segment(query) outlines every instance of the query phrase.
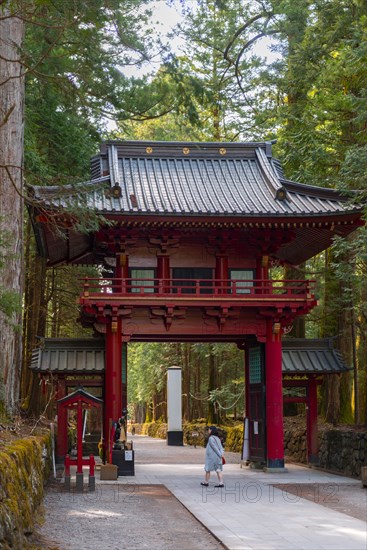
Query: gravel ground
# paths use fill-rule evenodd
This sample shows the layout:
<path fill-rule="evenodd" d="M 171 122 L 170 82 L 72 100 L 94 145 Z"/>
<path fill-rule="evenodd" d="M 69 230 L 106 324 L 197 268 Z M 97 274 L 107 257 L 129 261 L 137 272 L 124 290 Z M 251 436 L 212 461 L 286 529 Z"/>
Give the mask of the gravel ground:
<path fill-rule="evenodd" d="M 150 549 L 155 550 L 200 550 L 204 549 L 213 550 L 223 549 L 223 545 L 216 540 L 183 506 L 163 485 L 139 485 L 129 486 L 122 483 L 111 485 L 97 485 L 95 493 L 83 494 L 63 493 L 59 487 L 50 487 L 45 498 L 45 523 L 33 540 L 37 549 L 72 550 L 100 550 L 105 547 L 111 550 L 129 549 L 134 550 Z"/>
<path fill-rule="evenodd" d="M 97 484 L 95 493 L 78 494 L 65 492 L 59 484 L 53 483 L 47 488 L 44 503 L 44 522 L 33 536 L 31 541 L 33 548 L 55 550 L 100 550 L 105 547 L 111 550 L 142 550 L 146 548 L 153 550 L 219 550 L 225 547 L 162 485 L 144 485 L 128 484 L 120 478 L 121 484 Z M 162 441 L 144 437 L 144 444 L 136 455 L 135 464 L 147 463 L 186 464 L 204 464 L 205 449 L 187 446 L 181 447 L 179 454 L 177 447 L 164 445 L 164 453 L 162 457 Z M 239 463 L 240 459 L 237 453 L 226 453 L 227 461 Z M 136 449 L 142 436 L 128 438 L 133 440 Z"/>
<path fill-rule="evenodd" d="M 141 550 L 145 548 L 152 550 L 217 550 L 225 548 L 188 511 L 163 485 L 130 485 L 122 481 L 120 485 L 97 484 L 95 493 L 65 493 L 60 485 L 53 483 L 47 488 L 44 505 L 44 522 L 32 539 L 33 549 L 66 550 L 122 549 Z M 292 495 L 311 500 L 340 512 L 365 521 L 367 517 L 367 488 L 358 487 L 354 484 L 337 484 L 337 476 L 334 484 L 277 484 L 273 485 Z M 134 436 L 134 448 L 140 450 L 136 455 L 135 463 L 204 464 L 204 449 L 184 446 L 177 453 L 177 447 L 165 446 L 162 454 L 162 441 L 144 437 L 144 444 L 140 449 L 139 442 L 143 436 Z M 240 463 L 239 454 L 225 452 L 227 463 Z"/>

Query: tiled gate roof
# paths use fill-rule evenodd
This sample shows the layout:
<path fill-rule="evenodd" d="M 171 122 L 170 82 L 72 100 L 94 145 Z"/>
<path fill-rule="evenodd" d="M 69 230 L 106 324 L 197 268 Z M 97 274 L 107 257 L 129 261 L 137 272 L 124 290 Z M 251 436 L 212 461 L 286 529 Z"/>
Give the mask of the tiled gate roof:
<path fill-rule="evenodd" d="M 265 217 L 274 216 L 286 217 L 331 215 L 358 210 L 358 206 L 346 205 L 346 199 L 338 191 L 291 182 L 284 178 L 277 162 L 271 157 L 271 143 L 258 143 L 130 142 L 107 142 L 102 145 L 100 154 L 92 159 L 92 180 L 76 186 L 50 187 L 32 187 L 35 198 L 57 206 L 66 206 L 68 202 L 67 194 L 88 194 L 87 204 L 101 213 L 180 215 L 191 216 Z M 116 194 L 102 192 L 101 183 L 120 191 Z"/>
<path fill-rule="evenodd" d="M 106 219 L 116 221 L 121 227 L 147 229 L 165 227 L 176 229 L 190 227 L 201 230 L 209 227 L 218 232 L 229 229 L 241 232 L 238 239 L 247 240 L 249 231 L 255 232 L 270 229 L 285 236 L 285 240 L 273 254 L 276 259 L 294 265 L 298 265 L 329 247 L 335 236 L 345 237 L 363 223 L 362 206 L 349 201 L 346 196 L 335 190 L 292 182 L 285 179 L 279 162 L 272 157 L 270 142 L 242 143 L 149 142 L 145 141 L 109 141 L 101 145 L 100 153 L 92 159 L 92 180 L 83 183 L 59 186 L 29 186 L 29 206 L 40 254 L 48 259 L 48 266 L 65 262 L 90 264 L 95 261 L 93 254 L 93 234 L 78 231 L 74 221 L 85 215 L 85 209 L 92 210 Z"/>

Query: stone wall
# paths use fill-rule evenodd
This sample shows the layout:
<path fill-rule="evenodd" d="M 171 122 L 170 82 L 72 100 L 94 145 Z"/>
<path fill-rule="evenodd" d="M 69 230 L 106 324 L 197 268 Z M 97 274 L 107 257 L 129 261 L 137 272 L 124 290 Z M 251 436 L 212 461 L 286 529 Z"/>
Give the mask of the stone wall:
<path fill-rule="evenodd" d="M 323 468 L 350 476 L 360 478 L 362 466 L 367 466 L 367 430 L 360 431 L 340 429 L 336 429 L 321 432 L 319 451 L 319 465 Z"/>
<path fill-rule="evenodd" d="M 306 439 L 306 427 L 294 427 L 286 428 L 285 426 L 284 435 L 284 453 L 286 462 L 290 460 L 298 463 L 302 463 L 306 464 L 307 460 Z"/>
<path fill-rule="evenodd" d="M 44 485 L 50 474 L 50 436 L 34 436 L 26 439 L 15 440 L 11 443 L 3 446 L 0 451 L 0 548 L 4 550 L 27 547 L 27 537 L 32 534 L 37 516 L 37 510 L 43 500 L 44 490 Z"/>
<path fill-rule="evenodd" d="M 319 467 L 334 472 L 357 478 L 360 478 L 362 466 L 367 466 L 367 430 L 344 427 L 336 428 L 320 426 L 319 434 Z M 291 426 L 285 428 L 284 437 L 284 448 L 286 460 L 307 464 L 306 436 L 306 428 Z"/>

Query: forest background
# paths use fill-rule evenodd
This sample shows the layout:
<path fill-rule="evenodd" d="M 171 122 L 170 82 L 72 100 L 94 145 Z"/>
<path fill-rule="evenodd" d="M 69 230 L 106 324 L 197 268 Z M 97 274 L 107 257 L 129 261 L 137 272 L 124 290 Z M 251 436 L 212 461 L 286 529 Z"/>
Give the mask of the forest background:
<path fill-rule="evenodd" d="M 89 267 L 64 265 L 46 270 L 45 260 L 38 256 L 26 206 L 32 201 L 27 194 L 27 184 L 60 185 L 89 179 L 89 161 L 103 139 L 126 139 L 216 141 L 254 141 L 275 140 L 274 155 L 281 160 L 287 178 L 304 183 L 348 190 L 361 190 L 360 198 L 367 193 L 367 3 L 363 0 L 205 0 L 180 1 L 116 0 L 82 2 L 78 0 L 1 0 L 0 13 L 0 415 L 46 414 L 51 388 L 42 394 L 38 380 L 29 368 L 32 350 L 42 337 L 70 337 L 91 336 L 76 321 L 78 314 L 76 300 L 80 292 L 80 277 L 97 273 Z M 287 337 L 333 337 L 351 370 L 348 374 L 329 376 L 320 389 L 320 414 L 329 422 L 367 424 L 366 392 L 367 380 L 367 262 L 365 229 L 360 229 L 347 240 L 336 242 L 330 249 L 297 268 L 277 267 L 277 278 L 317 279 L 319 304 L 306 318 L 296 322 Z M 129 344 L 129 402 L 137 421 L 164 418 L 166 369 L 173 365 L 182 365 L 184 419 L 203 418 L 215 423 L 243 413 L 243 353 L 232 345 L 200 344 L 145 344 Z M 157 4 L 173 6 L 181 16 L 171 35 L 165 36 L 152 10 Z M 85 211 L 80 217 L 80 230 L 92 230 L 97 220 Z"/>

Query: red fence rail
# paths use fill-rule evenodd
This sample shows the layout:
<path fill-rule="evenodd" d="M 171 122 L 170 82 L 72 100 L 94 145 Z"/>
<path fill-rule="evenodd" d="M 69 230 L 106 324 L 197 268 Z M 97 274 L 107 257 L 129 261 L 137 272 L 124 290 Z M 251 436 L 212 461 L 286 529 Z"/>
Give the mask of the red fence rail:
<path fill-rule="evenodd" d="M 104 297 L 109 294 L 115 297 L 132 297 L 133 295 L 149 297 L 162 297 L 190 295 L 191 298 L 196 296 L 201 298 L 205 295 L 214 297 L 226 295 L 243 299 L 250 299 L 266 294 L 270 297 L 279 298 L 310 299 L 315 292 L 316 280 L 287 280 L 249 279 L 245 280 L 213 279 L 159 279 L 113 278 L 109 279 L 99 278 L 83 278 L 83 297 L 93 296 L 93 298 Z"/>

